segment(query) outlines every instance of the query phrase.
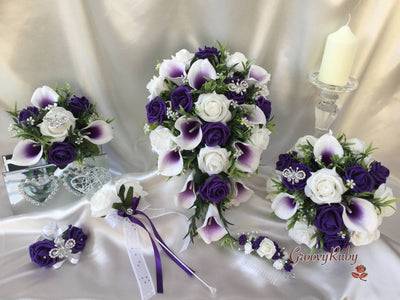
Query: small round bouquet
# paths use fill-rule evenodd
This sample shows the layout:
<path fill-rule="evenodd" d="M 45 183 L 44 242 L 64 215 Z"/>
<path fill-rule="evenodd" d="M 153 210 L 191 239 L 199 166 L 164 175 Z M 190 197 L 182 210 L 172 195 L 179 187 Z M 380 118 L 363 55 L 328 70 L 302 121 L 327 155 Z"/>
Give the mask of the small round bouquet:
<path fill-rule="evenodd" d="M 194 213 L 190 219 L 189 235 L 191 239 L 198 234 L 207 244 L 224 238 L 223 242 L 231 242 L 231 237 L 227 231 L 228 223 L 223 214 L 232 205 L 236 206 L 250 198 L 253 192 L 242 183 L 241 179 L 255 172 L 258 168 L 262 152 L 266 149 L 269 142 L 269 136 L 274 126 L 271 116 L 271 102 L 266 98 L 269 94 L 267 83 L 271 76 L 265 69 L 252 63 L 241 53 L 237 52 L 230 54 L 223 45 L 207 47 L 195 53 L 182 49 L 170 58 L 163 60 L 157 67 L 159 75 L 153 77 L 147 86 L 150 93 L 149 102 L 146 106 L 147 115 L 146 132 L 150 132 L 149 136 L 153 151 L 158 154 L 158 169 L 160 174 L 167 176 L 187 174 L 187 180 L 182 190 L 176 197 L 176 203 L 186 208 L 194 208 Z"/>
<path fill-rule="evenodd" d="M 112 129 L 109 124 L 112 120 L 101 120 L 94 104 L 85 97 L 78 97 L 70 90 L 70 86 L 66 83 L 65 88 L 58 88 L 54 90 L 47 86 L 40 87 L 35 90 L 31 99 L 32 105 L 18 111 L 16 104 L 14 111 L 7 112 L 13 117 L 14 123 L 10 125 L 10 131 L 14 131 L 14 137 L 23 139 L 15 146 L 10 163 L 21 166 L 30 166 L 39 162 L 42 158 L 47 162 L 56 166 L 62 168 L 75 161 L 81 162 L 87 157 L 92 157 L 100 153 L 98 146 L 108 142 L 113 138 Z"/>
<path fill-rule="evenodd" d="M 371 155 L 373 151 L 372 145 L 366 147 L 364 143 L 357 139 L 346 140 L 345 135 L 341 135 L 336 139 L 331 132 L 317 138 L 310 136 L 306 136 L 299 139 L 290 153 L 280 154 L 276 167 L 279 176 L 268 180 L 267 185 L 267 191 L 274 196 L 272 200 L 272 210 L 276 216 L 287 221 L 288 234 L 298 244 L 304 243 L 313 250 L 322 249 L 327 252 L 334 251 L 349 247 L 350 243 L 356 246 L 368 244 L 379 238 L 380 233 L 378 229 L 383 217 L 392 215 L 395 211 L 396 200 L 390 188 L 386 183 L 390 171 L 379 162 L 374 160 Z"/>

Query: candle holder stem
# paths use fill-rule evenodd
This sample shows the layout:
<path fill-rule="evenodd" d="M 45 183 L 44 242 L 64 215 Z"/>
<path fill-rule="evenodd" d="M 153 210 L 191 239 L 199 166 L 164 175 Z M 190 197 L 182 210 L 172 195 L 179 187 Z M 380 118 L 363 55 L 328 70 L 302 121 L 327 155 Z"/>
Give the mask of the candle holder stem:
<path fill-rule="evenodd" d="M 335 120 L 338 114 L 339 109 L 336 103 L 337 99 L 339 99 L 340 94 L 352 91 L 356 89 L 358 85 L 358 81 L 353 78 L 349 78 L 348 83 L 344 86 L 338 86 L 326 84 L 318 80 L 318 76 L 319 72 L 313 72 L 309 74 L 309 79 L 311 83 L 321 90 L 320 95 L 321 99 L 315 107 L 315 136 L 319 137 L 328 132 L 332 124 Z"/>

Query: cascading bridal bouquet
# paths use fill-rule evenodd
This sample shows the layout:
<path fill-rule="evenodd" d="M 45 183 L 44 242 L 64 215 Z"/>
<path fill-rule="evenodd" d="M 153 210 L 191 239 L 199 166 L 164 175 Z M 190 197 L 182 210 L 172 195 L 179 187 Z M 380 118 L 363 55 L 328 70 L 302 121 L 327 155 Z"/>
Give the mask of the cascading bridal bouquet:
<path fill-rule="evenodd" d="M 232 238 L 228 232 L 228 222 L 222 213 L 231 206 L 237 206 L 251 197 L 253 193 L 241 180 L 258 169 L 262 152 L 267 148 L 270 134 L 274 126 L 271 116 L 271 102 L 266 98 L 269 94 L 267 84 L 271 75 L 263 68 L 254 64 L 241 53 L 237 52 L 231 54 L 220 44 L 214 47 L 206 47 L 195 53 L 191 53 L 185 49 L 180 50 L 170 59 L 166 59 L 156 67 L 160 72 L 147 84 L 150 102 L 146 105 L 147 119 L 144 130 L 149 133 L 152 150 L 158 154 L 158 170 L 161 175 L 172 176 L 187 174 L 187 180 L 182 190 L 176 197 L 176 204 L 186 208 L 196 208 L 190 219 L 189 235 L 192 241 L 197 234 L 207 243 L 219 240 L 224 237 L 223 243 L 232 243 Z"/>
<path fill-rule="evenodd" d="M 305 136 L 299 139 L 292 150 L 279 156 L 279 160 L 276 164 L 277 177 L 267 180 L 267 190 L 272 196 L 272 210 L 276 216 L 287 221 L 288 234 L 298 244 L 304 243 L 313 250 L 336 251 L 348 247 L 351 243 L 356 246 L 369 244 L 379 238 L 380 234 L 378 227 L 382 221 L 382 217 L 390 216 L 395 212 L 396 202 L 391 189 L 386 183 L 390 171 L 380 163 L 372 158 L 372 144 L 368 147 L 361 141 L 355 138 L 347 140 L 343 134 L 336 139 L 331 132 L 317 138 L 310 136 Z"/>

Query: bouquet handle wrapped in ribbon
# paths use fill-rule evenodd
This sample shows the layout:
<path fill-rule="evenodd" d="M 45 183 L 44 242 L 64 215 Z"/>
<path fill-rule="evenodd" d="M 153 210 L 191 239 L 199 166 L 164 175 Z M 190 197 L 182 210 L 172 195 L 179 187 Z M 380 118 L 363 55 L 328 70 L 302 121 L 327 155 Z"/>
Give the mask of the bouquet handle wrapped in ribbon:
<path fill-rule="evenodd" d="M 184 218 L 187 227 L 187 219 L 182 215 L 163 209 L 151 209 L 145 200 L 141 198 L 147 194 L 136 180 L 129 178 L 118 181 L 116 186 L 110 183 L 106 185 L 94 195 L 91 201 L 92 211 L 96 217 L 104 213 L 107 205 L 109 209 L 104 219 L 114 228 L 122 227 L 124 232 L 126 246 L 132 268 L 136 277 L 139 287 L 142 299 L 149 299 L 156 293 L 163 293 L 163 282 L 161 256 L 157 244 L 159 244 L 170 259 L 176 263 L 180 268 L 190 275 L 198 279 L 209 289 L 212 294 L 216 294 L 216 289 L 210 286 L 203 280 L 190 268 L 176 256 L 172 250 L 167 246 L 156 228 L 152 219 L 174 213 Z M 143 250 L 140 242 L 139 231 L 140 227 L 149 237 L 152 247 L 155 261 L 157 285 L 155 290 L 152 278 L 143 255 Z M 185 239 L 181 252 L 187 248 L 189 240 Z"/>

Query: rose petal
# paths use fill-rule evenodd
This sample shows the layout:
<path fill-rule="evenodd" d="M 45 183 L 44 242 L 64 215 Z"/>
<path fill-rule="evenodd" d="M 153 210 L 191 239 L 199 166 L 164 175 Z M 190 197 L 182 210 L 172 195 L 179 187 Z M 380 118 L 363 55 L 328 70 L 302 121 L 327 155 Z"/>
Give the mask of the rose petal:
<path fill-rule="evenodd" d="M 376 211 L 374 205 L 370 202 L 364 199 L 358 198 L 352 198 L 353 204 L 349 205 L 346 208 L 345 205 L 342 215 L 343 221 L 345 225 L 348 229 L 352 231 L 363 232 L 374 232 L 378 227 L 378 219 Z"/>
<path fill-rule="evenodd" d="M 270 80 L 270 74 L 263 68 L 257 65 L 252 65 L 250 68 L 250 69 L 247 81 L 248 82 L 251 84 L 253 84 L 257 82 L 265 84 L 266 83 Z"/>
<path fill-rule="evenodd" d="M 12 157 L 9 162 L 15 165 L 22 166 L 28 166 L 36 164 L 41 159 L 43 152 L 43 148 L 40 143 L 38 143 L 32 140 L 23 140 L 18 142 L 14 149 Z"/>
<path fill-rule="evenodd" d="M 159 156 L 158 159 L 158 169 L 161 175 L 168 176 L 173 176 L 177 175 L 181 173 L 183 169 L 183 159 L 181 154 L 178 150 L 174 149 L 176 150 L 162 152 Z"/>
<path fill-rule="evenodd" d="M 277 216 L 282 219 L 286 220 L 293 216 L 296 212 L 298 208 L 298 203 L 294 202 L 295 197 L 287 193 L 281 193 L 277 195 L 276 195 L 274 199 L 273 200 L 272 205 L 271 207 L 275 214 Z"/>
<path fill-rule="evenodd" d="M 187 118 L 182 115 L 175 123 L 175 128 L 182 133 L 176 138 L 176 142 L 178 146 L 182 149 L 187 150 L 191 150 L 197 147 L 200 143 L 202 139 L 201 122 L 198 118 Z"/>
<path fill-rule="evenodd" d="M 210 204 L 207 212 L 205 220 L 202 226 L 196 230 L 205 243 L 210 244 L 211 242 L 220 240 L 224 236 L 228 233 L 223 224 L 216 206 L 212 204 Z"/>
<path fill-rule="evenodd" d="M 238 206 L 242 203 L 246 202 L 251 198 L 254 193 L 254 191 L 250 189 L 241 182 L 238 181 L 234 183 L 234 193 L 235 197 L 232 201 L 232 203 L 234 206 Z"/>
<path fill-rule="evenodd" d="M 49 105 L 53 105 L 58 101 L 59 95 L 51 88 L 47 86 L 42 86 L 44 87 L 38 88 L 36 89 L 33 94 L 31 98 L 31 103 L 35 106 L 40 108 L 44 108 L 48 106 Z"/>
<path fill-rule="evenodd" d="M 94 144 L 99 145 L 107 143 L 113 138 L 113 134 L 112 127 L 106 122 L 102 120 L 96 120 L 92 122 L 86 127 L 81 130 L 82 137 L 88 140 Z"/>
<path fill-rule="evenodd" d="M 234 146 L 240 154 L 239 155 L 235 163 L 236 168 L 241 171 L 251 173 L 256 171 L 259 165 L 261 155 L 262 151 L 261 149 L 248 143 L 236 142 L 235 141 Z"/>
<path fill-rule="evenodd" d="M 321 161 L 326 165 L 328 165 L 333 161 L 331 160 L 334 154 L 339 155 L 337 156 L 342 157 L 344 155 L 344 151 L 342 147 L 336 138 L 333 136 L 331 130 L 329 133 L 325 134 L 318 139 L 315 143 L 314 148 L 314 155 L 316 159 L 321 159 Z"/>
<path fill-rule="evenodd" d="M 183 188 L 180 193 L 179 192 L 175 198 L 175 204 L 178 206 L 188 209 L 193 205 L 196 199 L 195 187 L 193 177 L 194 179 L 194 172 L 191 172 L 188 177 Z"/>
<path fill-rule="evenodd" d="M 188 78 L 189 84 L 192 88 L 196 89 L 200 89 L 201 87 L 207 80 L 205 77 L 213 79 L 216 79 L 216 72 L 214 68 L 208 60 L 209 59 L 198 59 L 190 68 L 188 74 Z"/>
<path fill-rule="evenodd" d="M 177 60 L 165 59 L 161 64 L 159 72 L 160 72 L 160 77 L 163 77 L 171 79 L 170 80 L 178 85 L 182 85 L 182 81 L 183 79 L 186 74 L 185 69 L 185 63 L 182 62 Z"/>
<path fill-rule="evenodd" d="M 242 105 L 243 108 L 250 111 L 249 112 L 249 113 L 245 115 L 246 118 L 250 123 L 255 124 L 261 124 L 263 125 L 267 123 L 266 118 L 264 113 L 258 106 L 254 105 Z"/>

